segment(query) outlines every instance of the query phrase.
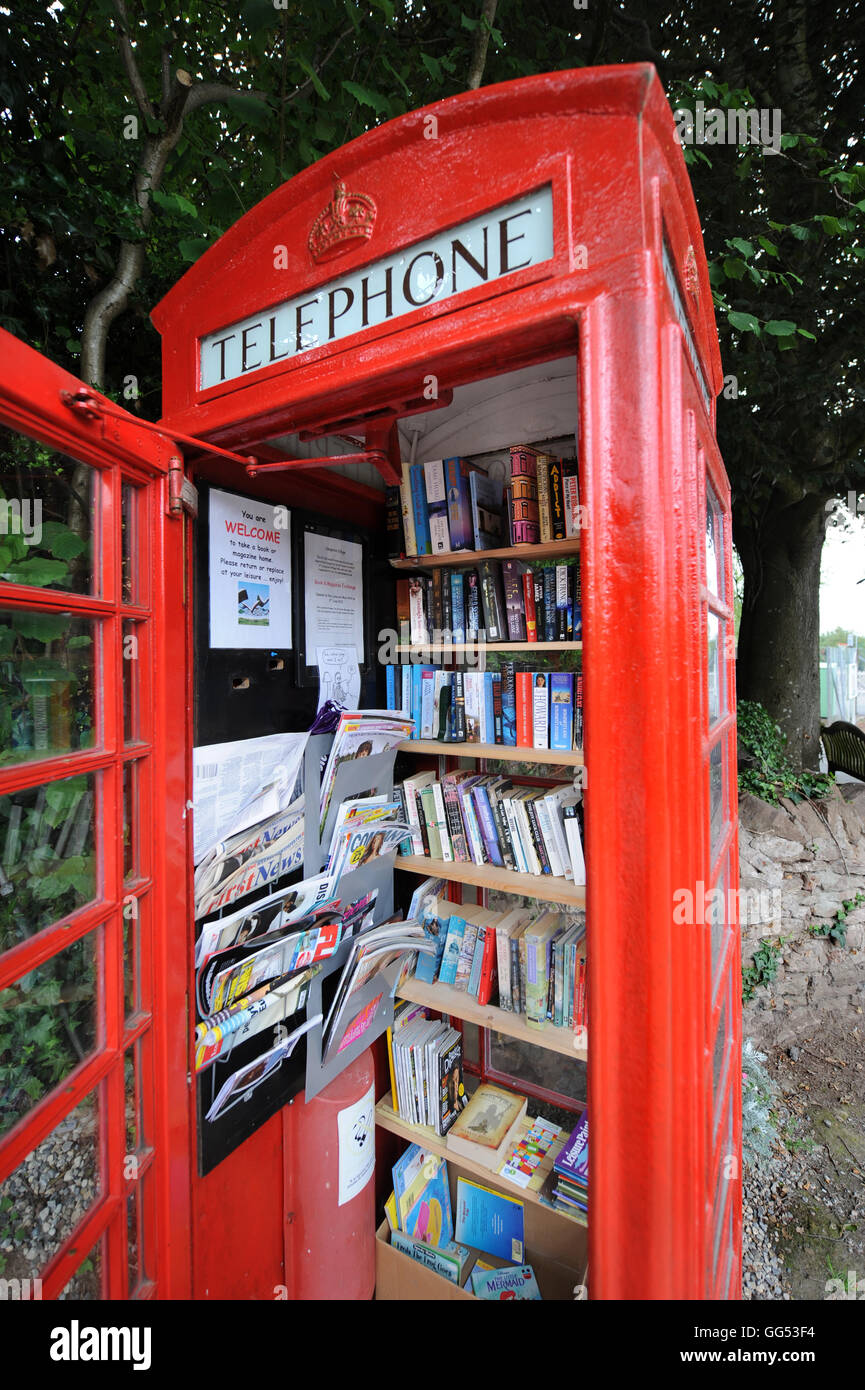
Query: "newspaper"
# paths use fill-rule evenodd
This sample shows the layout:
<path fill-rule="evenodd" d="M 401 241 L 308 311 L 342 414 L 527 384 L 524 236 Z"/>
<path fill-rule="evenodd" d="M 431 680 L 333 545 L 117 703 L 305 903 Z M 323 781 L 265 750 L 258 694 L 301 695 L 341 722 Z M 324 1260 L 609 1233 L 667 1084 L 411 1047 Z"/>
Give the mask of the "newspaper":
<path fill-rule="evenodd" d="M 273 884 L 281 877 L 303 867 L 304 798 L 300 797 L 275 816 L 214 846 L 196 868 L 194 887 L 196 920 L 223 908 L 259 889 Z"/>
<path fill-rule="evenodd" d="M 220 842 L 285 810 L 290 805 L 300 770 L 308 733 L 280 733 L 253 739 L 201 746 L 193 749 L 193 861 L 196 865 Z"/>
<path fill-rule="evenodd" d="M 205 1116 L 206 1121 L 211 1122 L 226 1110 L 233 1101 L 246 1096 L 276 1071 L 283 1061 L 290 1056 L 301 1037 L 322 1020 L 322 1015 L 318 1014 L 303 1023 L 289 1035 L 248 1065 L 230 1076 L 219 1091 Z"/>
<path fill-rule="evenodd" d="M 341 715 L 322 780 L 320 810 L 320 833 L 324 832 L 337 772 L 343 762 L 373 755 L 393 749 L 410 736 L 415 723 L 394 711 L 346 711 Z"/>

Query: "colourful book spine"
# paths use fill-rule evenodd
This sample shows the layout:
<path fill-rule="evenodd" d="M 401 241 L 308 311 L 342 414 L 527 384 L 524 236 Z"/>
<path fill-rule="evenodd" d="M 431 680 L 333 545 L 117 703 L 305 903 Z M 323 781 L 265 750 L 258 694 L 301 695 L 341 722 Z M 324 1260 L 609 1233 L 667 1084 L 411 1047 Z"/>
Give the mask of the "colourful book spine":
<path fill-rule="evenodd" d="M 497 672 L 492 674 L 493 682 L 493 707 L 494 729 L 494 742 L 498 744 L 504 744 L 503 728 L 502 681 L 501 673 Z"/>
<path fill-rule="evenodd" d="M 550 542 L 553 538 L 550 499 L 549 469 L 551 460 L 549 455 L 539 453 L 537 457 L 537 480 L 540 538 L 541 542 Z"/>
<path fill-rule="evenodd" d="M 495 683 L 494 673 L 486 671 L 483 675 L 483 697 L 482 710 L 483 742 L 490 744 L 495 743 L 494 687 Z"/>
<path fill-rule="evenodd" d="M 524 606 L 524 593 L 519 562 L 512 559 L 506 559 L 503 563 L 502 570 L 503 584 L 508 634 L 508 641 L 526 641 L 526 616 Z"/>
<path fill-rule="evenodd" d="M 570 750 L 572 746 L 574 718 L 574 673 L 562 672 L 552 672 L 550 676 L 550 749 Z"/>
<path fill-rule="evenodd" d="M 479 640 L 481 635 L 481 608 L 478 571 L 472 570 L 466 573 L 464 577 L 464 585 L 466 600 L 466 637 L 468 641 Z"/>
<path fill-rule="evenodd" d="M 444 984 L 451 985 L 455 982 L 462 941 L 466 925 L 465 920 L 457 916 L 451 916 L 449 920 L 447 934 L 439 972 L 439 981 Z"/>
<path fill-rule="evenodd" d="M 415 464 L 410 467 L 410 478 L 417 551 L 417 555 L 430 554 L 432 550 L 426 494 L 424 482 L 424 470 L 422 464 Z"/>
<path fill-rule="evenodd" d="M 503 867 L 503 859 L 499 845 L 496 826 L 486 785 L 482 782 L 475 785 L 472 789 L 472 795 L 476 808 L 481 836 L 486 854 L 489 861 L 498 867 Z"/>
<path fill-rule="evenodd" d="M 454 643 L 462 643 L 466 642 L 464 588 L 463 575 L 456 571 L 450 574 L 451 606 L 451 628 Z"/>
<path fill-rule="evenodd" d="M 504 746 L 516 746 L 517 741 L 516 730 L 516 670 L 514 661 L 503 661 L 501 665 L 502 685 L 502 741 Z"/>
<path fill-rule="evenodd" d="M 469 976 L 466 988 L 466 994 L 477 999 L 480 986 L 481 974 L 487 931 L 486 926 L 482 925 L 478 927 Z"/>
<path fill-rule="evenodd" d="M 386 666 L 386 708 L 389 710 L 395 710 L 399 708 L 397 701 L 396 690 L 396 681 L 397 667 L 391 663 Z"/>
<path fill-rule="evenodd" d="M 561 460 L 554 459 L 550 461 L 549 472 L 550 499 L 553 540 L 562 540 L 566 538 L 563 491 L 562 486 L 562 467 Z"/>
<path fill-rule="evenodd" d="M 535 578 L 533 572 L 529 571 L 522 575 L 524 611 L 525 615 L 526 639 L 530 642 L 537 642 L 538 638 L 535 597 Z"/>
<path fill-rule="evenodd" d="M 532 724 L 532 673 L 520 671 L 516 673 L 516 747 L 533 747 Z"/>
<path fill-rule="evenodd" d="M 549 673 L 537 672 L 532 675 L 532 747 L 547 749 L 549 742 Z"/>
<path fill-rule="evenodd" d="M 482 960 L 480 980 L 478 992 L 478 1001 L 481 1006 L 489 1003 L 496 988 L 497 980 L 497 958 L 496 931 L 493 926 L 487 925 L 484 949 Z"/>
<path fill-rule="evenodd" d="M 466 465 L 461 458 L 457 457 L 444 460 L 445 478 L 451 549 L 454 551 L 472 548 L 472 529 L 471 506 L 468 486 Z"/>
<path fill-rule="evenodd" d="M 578 466 L 576 457 L 561 460 L 562 472 L 563 506 L 566 536 L 570 538 L 580 534 L 580 516 Z"/>
<path fill-rule="evenodd" d="M 543 571 L 544 613 L 545 631 L 544 641 L 556 641 L 556 604 L 555 565 L 545 565 Z"/>
<path fill-rule="evenodd" d="M 454 989 L 465 989 L 469 978 L 478 929 L 477 924 L 466 922 L 464 930 L 454 982 Z"/>

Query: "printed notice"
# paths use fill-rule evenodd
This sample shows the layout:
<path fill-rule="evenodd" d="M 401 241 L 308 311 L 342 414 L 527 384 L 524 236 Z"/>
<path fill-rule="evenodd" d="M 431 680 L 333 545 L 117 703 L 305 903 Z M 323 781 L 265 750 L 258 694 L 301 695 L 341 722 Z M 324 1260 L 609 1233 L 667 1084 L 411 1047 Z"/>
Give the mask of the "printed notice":
<path fill-rule="evenodd" d="M 283 649 L 292 645 L 291 582 L 291 546 L 288 513 L 285 508 L 211 489 L 209 509 L 210 541 L 210 644 L 212 648 Z"/>
<path fill-rule="evenodd" d="M 338 1205 L 342 1206 L 363 1190 L 373 1173 L 375 1158 L 375 1125 L 374 1120 L 375 1090 L 373 1085 L 362 1099 L 337 1113 L 338 1145 Z"/>
<path fill-rule="evenodd" d="M 318 648 L 316 652 L 316 664 L 319 669 L 320 683 L 318 709 L 329 699 L 342 709 L 356 710 L 359 706 L 360 694 L 360 675 L 355 647 Z"/>
<path fill-rule="evenodd" d="M 306 653 L 311 665 L 311 655 L 322 647 L 355 647 L 360 666 L 364 661 L 362 544 L 306 531 L 304 538 Z"/>

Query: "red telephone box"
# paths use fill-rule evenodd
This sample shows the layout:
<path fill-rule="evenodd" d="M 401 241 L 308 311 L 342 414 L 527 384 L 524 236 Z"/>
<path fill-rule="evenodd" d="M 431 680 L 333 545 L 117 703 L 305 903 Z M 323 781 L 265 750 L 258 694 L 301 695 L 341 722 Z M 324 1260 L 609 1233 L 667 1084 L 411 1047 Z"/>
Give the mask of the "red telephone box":
<path fill-rule="evenodd" d="M 592 1128 L 591 1297 L 604 1299 L 737 1298 L 741 1265 L 739 934 L 723 907 L 738 885 L 730 494 L 714 438 L 714 403 L 723 379 L 700 227 L 668 104 L 652 67 L 625 67 L 547 74 L 464 94 L 383 125 L 306 170 L 254 208 L 197 262 L 153 313 L 164 348 L 164 435 L 183 442 L 194 477 L 277 503 L 310 506 L 383 529 L 383 487 L 394 482 L 414 428 L 437 458 L 449 440 L 523 438 L 540 416 L 576 427 L 584 517 L 582 545 L 589 988 L 589 1101 Z M 291 1154 L 279 1114 L 206 1177 L 192 1176 L 193 1296 L 271 1296 L 292 1257 L 286 1230 Z M 146 745 L 155 765 L 174 769 L 160 806 L 174 825 L 190 792 L 177 773 L 183 733 L 177 703 Z M 177 567 L 163 605 L 131 616 L 154 623 L 155 651 L 191 636 Z M 191 1162 L 188 1103 L 180 1096 L 176 1048 L 166 1106 L 166 1161 Z M 74 755 L 114 787 L 116 817 L 124 753 L 117 741 L 103 754 Z M 168 963 L 166 932 L 177 942 L 183 911 L 177 871 L 172 919 L 155 924 L 155 950 Z M 152 535 L 167 555 L 187 525 L 162 511 Z M 45 770 L 31 764 L 0 774 L 0 787 L 43 784 Z M 117 592 L 87 601 L 86 613 L 118 626 Z M 21 1129 L 21 1143 L 9 1161 L 0 1142 L 1 1180 L 38 1137 Z M 170 866 L 153 860 L 153 888 L 166 892 Z M 33 593 L 2 585 L 12 602 L 33 603 Z M 115 509 L 108 527 L 119 558 L 122 537 Z M 183 856 L 176 824 L 166 854 Z M 223 453 L 188 448 L 187 436 Z"/>

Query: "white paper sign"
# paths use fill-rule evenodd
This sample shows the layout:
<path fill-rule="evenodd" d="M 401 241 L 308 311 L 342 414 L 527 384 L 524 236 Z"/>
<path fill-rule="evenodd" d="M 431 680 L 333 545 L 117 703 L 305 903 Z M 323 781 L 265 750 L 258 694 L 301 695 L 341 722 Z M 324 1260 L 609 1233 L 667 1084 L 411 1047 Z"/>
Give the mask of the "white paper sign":
<path fill-rule="evenodd" d="M 307 661 L 311 663 L 311 654 L 321 647 L 354 647 L 361 665 L 364 660 L 362 544 L 307 531 L 304 537 L 305 613 Z"/>
<path fill-rule="evenodd" d="M 352 647 L 319 647 L 316 653 L 316 664 L 319 669 L 320 680 L 318 710 L 328 699 L 344 709 L 355 710 L 359 707 L 360 693 L 360 671 L 358 665 L 356 648 Z"/>
<path fill-rule="evenodd" d="M 360 1101 L 338 1112 L 337 1116 L 338 1138 L 338 1205 L 342 1206 L 362 1191 L 373 1174 L 375 1161 L 374 1084 Z"/>
<path fill-rule="evenodd" d="M 270 649 L 290 648 L 292 643 L 291 587 L 291 552 L 289 514 L 286 509 L 254 499 L 240 498 L 212 488 L 209 506 L 210 544 L 210 647 Z"/>

